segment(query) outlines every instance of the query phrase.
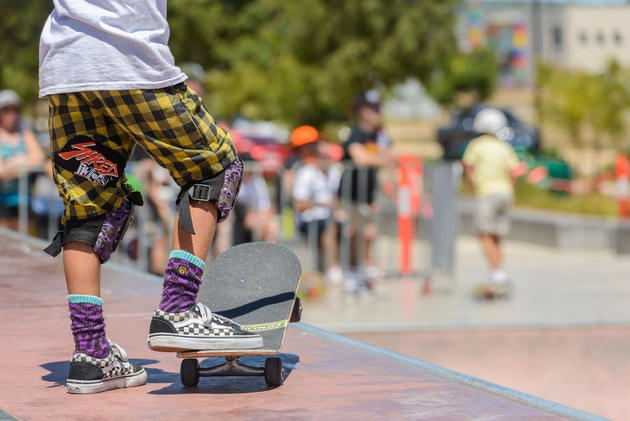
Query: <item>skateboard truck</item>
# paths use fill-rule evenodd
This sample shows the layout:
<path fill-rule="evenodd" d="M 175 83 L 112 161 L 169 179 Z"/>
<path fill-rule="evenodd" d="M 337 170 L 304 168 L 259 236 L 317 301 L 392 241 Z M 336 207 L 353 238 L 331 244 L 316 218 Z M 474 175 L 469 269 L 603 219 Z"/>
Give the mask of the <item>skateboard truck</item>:
<path fill-rule="evenodd" d="M 274 387 L 282 385 L 284 378 L 284 368 L 281 358 L 275 357 L 270 357 L 265 360 L 265 367 L 255 367 L 247 365 L 241 362 L 239 357 L 235 356 L 227 356 L 224 364 L 206 368 L 200 368 L 197 358 L 187 358 L 182 361 L 180 372 L 181 380 L 184 385 L 189 387 L 193 387 L 197 386 L 200 377 L 223 376 L 264 376 L 268 386 Z"/>

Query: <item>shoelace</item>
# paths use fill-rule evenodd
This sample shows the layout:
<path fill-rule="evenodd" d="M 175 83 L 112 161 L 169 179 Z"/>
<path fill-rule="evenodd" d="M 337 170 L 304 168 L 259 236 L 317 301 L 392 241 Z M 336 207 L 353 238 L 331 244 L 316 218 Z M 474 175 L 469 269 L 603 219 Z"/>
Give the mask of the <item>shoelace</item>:
<path fill-rule="evenodd" d="M 209 327 L 213 320 L 218 322 L 232 326 L 239 326 L 229 318 L 211 312 L 211 311 L 208 307 L 201 303 L 197 303 L 196 306 L 200 314 L 203 321 L 204 326 Z"/>
<path fill-rule="evenodd" d="M 128 356 L 125 350 L 119 345 L 115 343 L 108 339 L 107 339 L 114 354 L 119 361 L 124 362 L 128 362 Z"/>

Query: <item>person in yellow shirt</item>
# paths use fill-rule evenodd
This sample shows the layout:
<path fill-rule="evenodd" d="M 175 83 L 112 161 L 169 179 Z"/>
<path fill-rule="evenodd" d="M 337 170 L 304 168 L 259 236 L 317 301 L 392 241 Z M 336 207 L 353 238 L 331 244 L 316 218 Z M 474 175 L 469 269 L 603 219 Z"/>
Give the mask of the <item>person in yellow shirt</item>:
<path fill-rule="evenodd" d="M 506 141 L 501 140 L 509 130 L 508 123 L 504 113 L 499 110 L 491 108 L 486 108 L 477 114 L 473 123 L 473 129 L 482 135 L 469 143 L 463 157 L 465 173 L 477 197 L 477 214 L 476 223 L 481 245 L 492 271 L 490 284 L 481 286 L 477 289 L 476 294 L 483 297 L 490 298 L 497 296 L 506 296 L 509 292 L 507 275 L 503 268 L 503 259 L 501 245 L 501 240 L 507 233 L 509 229 L 509 211 L 513 202 L 515 173 L 518 165 L 518 159 L 512 147 Z"/>

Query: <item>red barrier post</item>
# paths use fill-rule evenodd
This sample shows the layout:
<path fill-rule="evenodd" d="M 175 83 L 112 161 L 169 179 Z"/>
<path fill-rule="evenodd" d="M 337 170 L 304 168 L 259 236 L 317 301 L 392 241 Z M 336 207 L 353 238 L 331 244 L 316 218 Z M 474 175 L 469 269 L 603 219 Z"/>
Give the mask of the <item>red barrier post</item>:
<path fill-rule="evenodd" d="M 630 161 L 626 155 L 619 155 L 616 160 L 615 165 L 615 170 L 617 178 L 617 187 L 619 210 L 619 215 L 621 219 L 626 219 L 630 216 L 629 201 L 629 191 L 630 169 Z"/>
<path fill-rule="evenodd" d="M 413 243 L 415 239 L 416 228 L 415 219 L 420 209 L 422 169 L 421 162 L 415 157 L 408 155 L 401 155 L 399 159 L 398 182 L 399 180 L 398 197 L 398 226 L 399 248 L 399 274 L 407 274 L 411 273 L 413 269 L 412 264 Z"/>

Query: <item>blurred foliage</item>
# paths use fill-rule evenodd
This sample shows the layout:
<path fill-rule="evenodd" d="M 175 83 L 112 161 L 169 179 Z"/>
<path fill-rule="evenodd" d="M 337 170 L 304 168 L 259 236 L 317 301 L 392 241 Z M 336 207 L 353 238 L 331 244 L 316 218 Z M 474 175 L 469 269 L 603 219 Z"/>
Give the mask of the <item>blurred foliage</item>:
<path fill-rule="evenodd" d="M 520 179 L 515 189 L 515 202 L 516 206 L 562 212 L 603 216 L 618 216 L 618 204 L 616 198 L 597 193 L 564 194 L 541 188 Z"/>
<path fill-rule="evenodd" d="M 540 120 L 554 124 L 565 130 L 574 144 L 580 146 L 624 148 L 623 142 L 626 129 L 625 117 L 630 108 L 630 70 L 621 68 L 618 63 L 611 61 L 604 73 L 597 74 L 559 69 L 543 64 L 539 65 L 537 77 L 542 96 L 538 112 Z"/>
<path fill-rule="evenodd" d="M 434 72 L 447 64 L 449 55 L 455 48 L 453 30 L 456 18 L 455 10 L 461 0 L 445 0 L 438 2 L 411 0 L 346 0 L 342 2 L 334 0 L 168 0 L 168 18 L 171 30 L 170 46 L 177 63 L 192 61 L 200 63 L 208 71 L 209 105 L 212 111 L 225 118 L 240 113 L 252 118 L 280 120 L 290 124 L 310 123 L 315 124 L 346 117 L 352 97 L 362 90 L 375 87 L 383 90 L 412 76 L 426 83 Z M 38 38 L 53 3 L 45 0 L 0 0 L 0 87 L 16 89 L 27 101 L 35 98 L 37 93 Z"/>
<path fill-rule="evenodd" d="M 569 194 L 553 191 L 530 183 L 522 179 L 519 179 L 515 189 L 515 205 L 519 207 L 541 210 L 598 216 L 618 216 L 618 207 L 617 198 L 594 192 L 589 193 Z M 462 183 L 460 190 L 461 194 L 466 197 L 474 197 L 469 183 Z"/>
<path fill-rule="evenodd" d="M 12 89 L 16 91 L 27 101 L 36 99 L 38 90 L 38 53 L 39 37 L 45 21 L 52 8 L 52 2 L 45 0 L 0 0 L 0 89 Z"/>
<path fill-rule="evenodd" d="M 497 80 L 497 63 L 493 51 L 488 49 L 478 49 L 468 53 L 459 53 L 450 57 L 443 69 L 435 72 L 429 83 L 428 90 L 432 97 L 439 103 L 443 105 L 451 105 L 454 101 L 457 93 L 465 92 L 474 94 L 476 102 L 485 100 L 493 93 Z"/>
<path fill-rule="evenodd" d="M 171 27 L 171 46 L 177 61 L 195 60 L 208 69 L 209 107 L 224 118 L 240 112 L 252 118 L 281 120 L 292 125 L 308 122 L 314 124 L 344 118 L 352 99 L 359 91 L 374 87 L 387 88 L 412 76 L 426 82 L 437 67 L 441 68 L 447 56 L 455 47 L 453 32 L 457 0 L 434 2 L 411 0 L 347 0 L 342 2 L 331 0 L 242 0 L 238 1 L 194 0 L 169 0 L 169 20 Z"/>

